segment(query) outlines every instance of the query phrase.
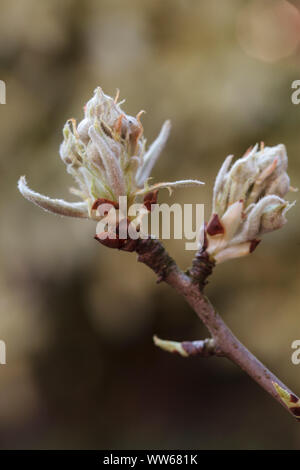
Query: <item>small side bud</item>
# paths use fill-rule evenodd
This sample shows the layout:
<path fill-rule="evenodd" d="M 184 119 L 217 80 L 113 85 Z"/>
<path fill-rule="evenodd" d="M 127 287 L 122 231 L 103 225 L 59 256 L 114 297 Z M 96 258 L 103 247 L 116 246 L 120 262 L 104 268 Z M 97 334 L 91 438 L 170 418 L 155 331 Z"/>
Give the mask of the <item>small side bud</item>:
<path fill-rule="evenodd" d="M 183 357 L 188 357 L 188 353 L 185 350 L 180 342 L 171 341 L 167 340 L 163 340 L 159 338 L 156 336 L 154 336 L 153 339 L 155 345 L 160 348 L 168 352 L 173 353 L 177 353 Z"/>
<path fill-rule="evenodd" d="M 283 402 L 289 409 L 294 416 L 299 420 L 300 416 L 300 399 L 283 388 L 277 383 L 276 382 L 272 382 L 273 385 L 276 391 L 280 398 Z"/>

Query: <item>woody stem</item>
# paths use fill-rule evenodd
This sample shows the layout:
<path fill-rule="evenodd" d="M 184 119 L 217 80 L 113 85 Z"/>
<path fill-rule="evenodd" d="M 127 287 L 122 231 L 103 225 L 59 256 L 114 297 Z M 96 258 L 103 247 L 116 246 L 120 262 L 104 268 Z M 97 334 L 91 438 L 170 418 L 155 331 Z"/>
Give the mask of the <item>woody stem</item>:
<path fill-rule="evenodd" d="M 221 355 L 226 357 L 236 364 L 242 369 L 255 381 L 294 416 L 293 411 L 288 408 L 276 392 L 272 382 L 279 384 L 282 388 L 296 397 L 296 395 L 271 372 L 238 340 L 217 312 L 206 296 L 202 293 L 202 287 L 205 283 L 205 278 L 200 276 L 201 282 L 199 283 L 195 278 L 195 265 L 193 266 L 191 275 L 182 272 L 178 267 L 175 261 L 170 257 L 161 243 L 158 240 L 148 239 L 146 240 L 139 240 L 135 249 L 138 255 L 138 261 L 142 262 L 152 269 L 158 275 L 158 281 L 164 281 L 182 295 L 208 329 L 212 337 L 215 341 Z M 202 256 L 199 263 L 203 263 L 203 258 Z"/>

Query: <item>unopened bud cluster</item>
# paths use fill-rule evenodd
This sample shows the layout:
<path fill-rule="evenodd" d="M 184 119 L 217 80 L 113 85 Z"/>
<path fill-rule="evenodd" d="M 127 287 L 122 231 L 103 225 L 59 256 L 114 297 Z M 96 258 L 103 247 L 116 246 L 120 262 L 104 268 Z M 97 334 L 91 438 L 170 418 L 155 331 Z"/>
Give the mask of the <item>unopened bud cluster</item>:
<path fill-rule="evenodd" d="M 287 171 L 288 161 L 285 146 L 281 144 L 273 147 L 266 147 L 262 144 L 259 149 L 257 144 L 254 148 L 248 150 L 244 156 L 237 160 L 231 167 L 233 155 L 226 158 L 216 178 L 213 195 L 213 208 L 212 215 L 208 223 L 202 230 L 202 239 L 203 249 L 217 264 L 232 258 L 244 256 L 252 252 L 255 248 L 264 234 L 281 228 L 286 222 L 285 215 L 292 205 L 283 198 L 290 189 L 290 183 Z"/>
<path fill-rule="evenodd" d="M 170 122 L 166 121 L 163 125 L 159 135 L 152 145 L 147 149 L 140 118 L 142 111 L 135 117 L 126 114 L 121 108 L 122 102 L 118 102 L 118 93 L 114 99 L 105 94 L 101 88 L 97 88 L 91 100 L 86 104 L 84 119 L 77 125 L 75 119 L 70 119 L 65 125 L 63 131 L 64 139 L 60 149 L 60 155 L 68 171 L 76 181 L 77 187 L 71 188 L 71 192 L 81 198 L 83 202 L 71 203 L 62 200 L 52 199 L 37 193 L 28 188 L 24 176 L 19 180 L 19 189 L 26 198 L 47 210 L 58 214 L 79 217 L 85 217 L 99 220 L 97 209 L 101 203 L 110 203 L 116 208 L 120 196 L 127 197 L 128 208 L 140 196 L 155 192 L 159 189 L 165 187 L 170 189 L 177 186 L 183 186 L 191 184 L 203 184 L 197 180 L 183 180 L 149 185 L 148 181 L 152 170 L 167 140 L 170 130 Z"/>

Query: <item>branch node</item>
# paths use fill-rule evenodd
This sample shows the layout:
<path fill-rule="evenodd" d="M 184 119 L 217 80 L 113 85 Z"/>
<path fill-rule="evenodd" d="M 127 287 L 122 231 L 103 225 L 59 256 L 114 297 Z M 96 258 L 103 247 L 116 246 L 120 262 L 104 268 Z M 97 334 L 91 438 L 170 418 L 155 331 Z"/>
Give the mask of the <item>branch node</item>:
<path fill-rule="evenodd" d="M 194 356 L 198 355 L 202 357 L 209 357 L 214 355 L 221 356 L 223 355 L 220 349 L 216 344 L 215 340 L 211 338 L 203 340 L 178 342 L 167 340 L 163 340 L 155 336 L 153 338 L 155 345 L 168 352 L 173 353 L 175 352 L 184 357 Z"/>
<path fill-rule="evenodd" d="M 157 275 L 157 283 L 165 281 L 172 270 L 178 270 L 177 266 L 175 262 L 169 255 L 166 251 L 162 244 L 156 239 L 150 237 L 146 239 L 140 239 L 132 241 L 129 240 L 130 251 L 136 251 L 138 257 L 138 261 L 144 263 L 154 271 Z M 127 248 L 127 242 L 122 250 L 129 251 Z"/>
<path fill-rule="evenodd" d="M 206 251 L 199 250 L 196 254 L 194 258 L 192 263 L 192 267 L 188 270 L 188 274 L 193 280 L 193 281 L 199 285 L 200 291 L 203 291 L 204 287 L 208 283 L 207 279 L 212 273 L 213 269 L 216 263 L 211 259 Z"/>

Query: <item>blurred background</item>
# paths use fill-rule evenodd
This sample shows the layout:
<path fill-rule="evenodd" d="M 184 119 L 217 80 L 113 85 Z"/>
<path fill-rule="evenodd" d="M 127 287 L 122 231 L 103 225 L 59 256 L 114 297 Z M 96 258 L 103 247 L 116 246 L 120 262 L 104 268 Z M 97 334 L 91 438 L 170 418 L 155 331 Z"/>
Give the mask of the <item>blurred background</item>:
<path fill-rule="evenodd" d="M 1 230 L 0 235 L 0 337 L 7 345 L 7 365 L 0 366 L 0 448 L 197 449 L 300 449 L 300 426 L 274 401 L 234 365 L 223 359 L 185 359 L 165 353 L 153 346 L 152 335 L 177 340 L 201 339 L 208 334 L 191 309 L 168 286 L 155 284 L 155 276 L 145 266 L 137 264 L 135 255 L 107 249 L 93 240 L 95 226 L 94 222 L 59 218 L 42 211 L 22 198 L 15 187 L 19 176 L 25 174 L 31 187 L 50 196 L 72 198 L 67 191 L 72 181 L 58 155 L 63 125 L 68 118 L 82 119 L 84 105 L 99 84 L 111 96 L 120 87 L 125 111 L 133 115 L 144 108 L 143 125 L 149 142 L 157 135 L 164 120 L 171 117 L 173 128 L 169 142 L 154 172 L 156 181 L 195 177 L 205 181 L 206 186 L 177 190 L 170 199 L 166 191 L 160 194 L 160 202 L 205 203 L 206 218 L 211 210 L 211 193 L 215 175 L 224 158 L 231 153 L 240 157 L 250 145 L 263 140 L 267 145 L 286 144 L 292 185 L 300 187 L 300 107 L 291 103 L 292 82 L 300 78 L 300 1 L 181 0 L 63 0 L 1 0 L 0 31 L 0 79 L 6 82 L 6 105 L 0 105 Z M 291 363 L 291 343 L 300 337 L 299 296 L 300 243 L 299 206 L 288 213 L 289 222 L 281 231 L 268 235 L 252 256 L 218 266 L 207 289 L 208 294 L 237 336 L 274 372 L 292 388 L 300 393 L 300 367 Z M 190 264 L 193 252 L 184 250 L 184 241 L 170 241 L 165 244 L 183 269 Z"/>

